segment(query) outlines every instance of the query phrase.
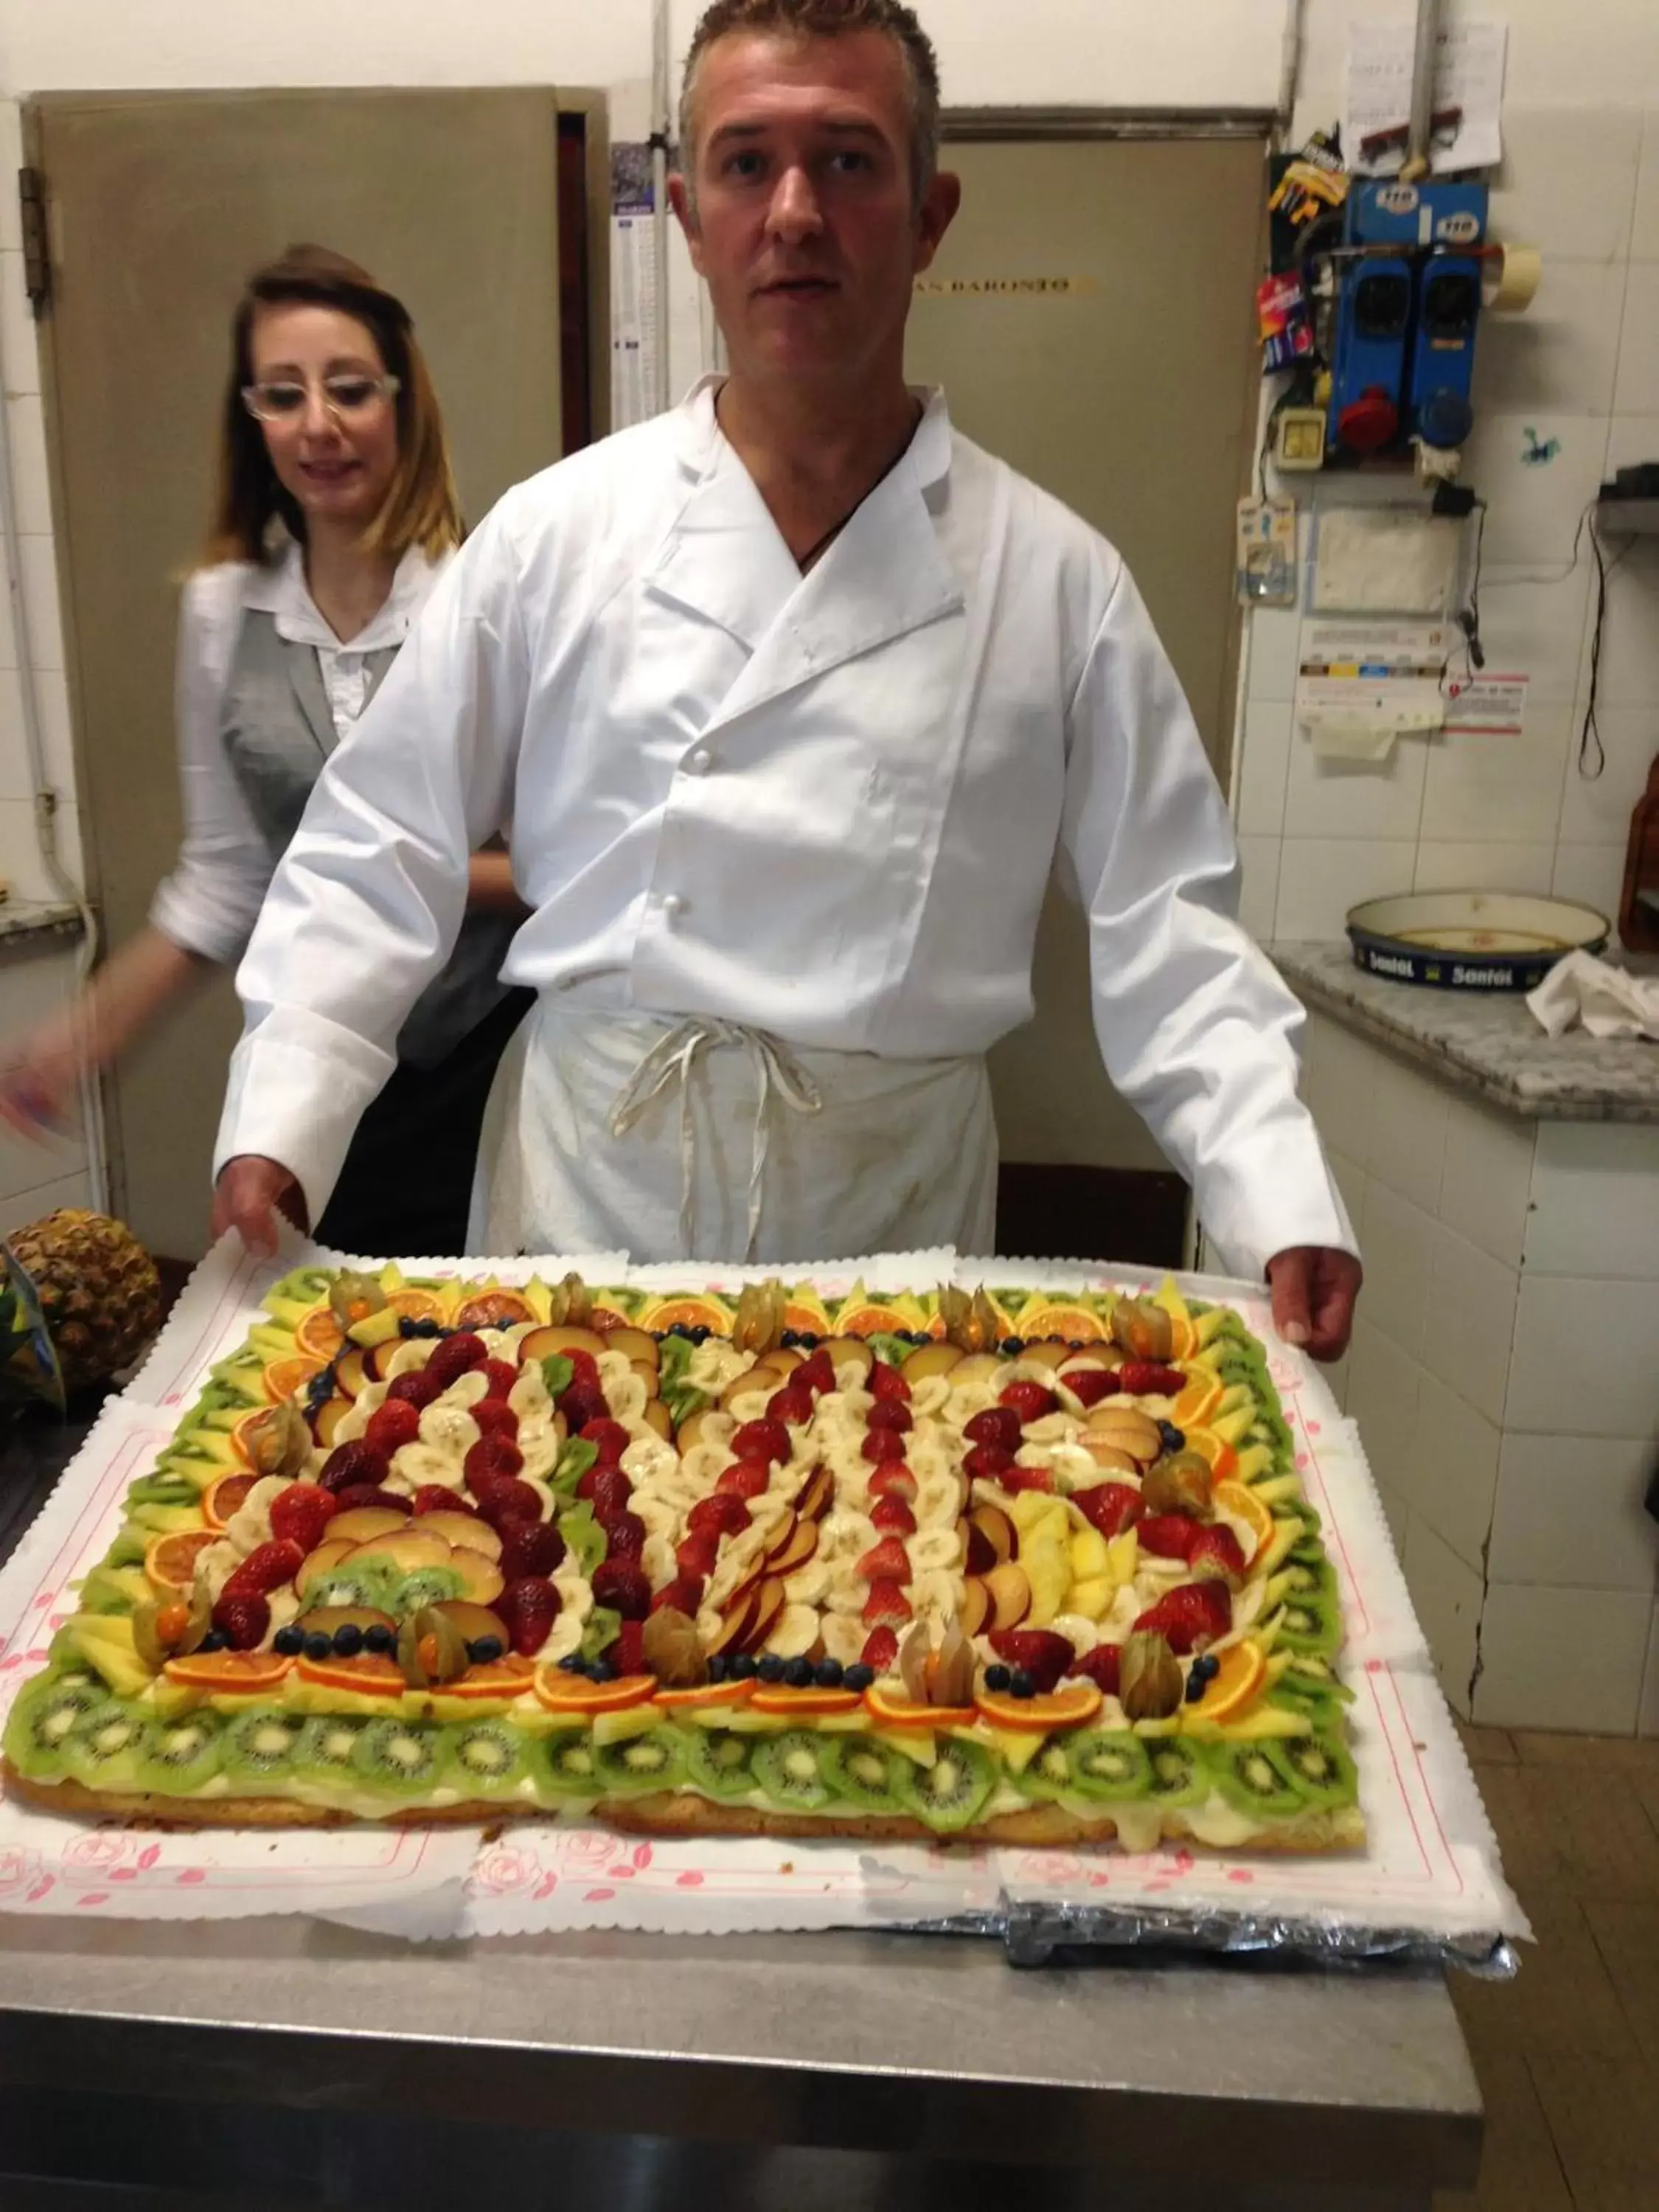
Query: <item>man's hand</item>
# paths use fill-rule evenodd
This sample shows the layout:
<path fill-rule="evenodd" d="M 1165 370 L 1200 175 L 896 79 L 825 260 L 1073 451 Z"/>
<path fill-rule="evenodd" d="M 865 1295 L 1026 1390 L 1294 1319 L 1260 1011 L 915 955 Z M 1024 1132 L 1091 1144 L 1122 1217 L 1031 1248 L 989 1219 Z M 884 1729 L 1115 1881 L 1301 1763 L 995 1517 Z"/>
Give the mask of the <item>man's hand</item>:
<path fill-rule="evenodd" d="M 1328 1362 L 1338 1360 L 1346 1350 L 1352 1329 L 1355 1302 L 1364 1277 L 1360 1261 L 1347 1252 L 1328 1248 L 1299 1247 L 1286 1249 L 1268 1261 L 1267 1268 L 1274 1325 L 1284 1341 L 1307 1351 L 1315 1359 Z"/>
<path fill-rule="evenodd" d="M 279 1163 L 258 1155 L 242 1155 L 228 1161 L 216 1181 L 211 1228 L 215 1242 L 228 1229 L 235 1228 L 249 1251 L 263 1256 L 276 1253 L 278 1234 L 276 1216 L 278 1212 L 303 1233 L 308 1226 L 305 1197 L 296 1177 Z"/>

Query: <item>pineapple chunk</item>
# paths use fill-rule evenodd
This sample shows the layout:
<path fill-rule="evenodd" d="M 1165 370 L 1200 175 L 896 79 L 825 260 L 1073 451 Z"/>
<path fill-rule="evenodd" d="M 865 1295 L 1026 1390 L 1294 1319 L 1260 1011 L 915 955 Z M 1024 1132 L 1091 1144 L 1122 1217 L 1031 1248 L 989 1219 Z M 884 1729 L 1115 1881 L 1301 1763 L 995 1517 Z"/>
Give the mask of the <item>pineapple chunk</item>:
<path fill-rule="evenodd" d="M 1080 1581 L 1110 1576 L 1112 1571 L 1108 1540 L 1096 1529 L 1091 1528 L 1073 1534 L 1070 1545 L 1070 1557 L 1073 1575 Z"/>
<path fill-rule="evenodd" d="M 977 1727 L 971 1731 L 959 1732 L 994 1748 L 1005 1770 L 1014 1776 L 1023 1773 L 1048 1739 L 1037 1730 L 1013 1730 Z"/>
<path fill-rule="evenodd" d="M 1091 1620 L 1099 1622 L 1113 1604 L 1119 1584 L 1109 1574 L 1074 1581 L 1068 1601 L 1070 1610 L 1083 1614 Z"/>
<path fill-rule="evenodd" d="M 1271 1446 L 1257 1443 L 1239 1450 L 1237 1469 L 1232 1479 L 1249 1484 L 1269 1470 L 1273 1465 L 1273 1453 Z"/>
<path fill-rule="evenodd" d="M 152 1669 L 137 1656 L 131 1616 L 79 1614 L 68 1624 L 67 1640 L 73 1650 L 117 1694 L 132 1696 L 147 1687 L 152 1678 Z"/>
<path fill-rule="evenodd" d="M 1031 1595 L 1027 1626 L 1038 1628 L 1050 1623 L 1066 1606 L 1073 1579 L 1067 1549 L 1061 1540 L 1045 1540 L 1041 1532 L 1022 1546 L 1018 1562 L 1028 1577 Z"/>
<path fill-rule="evenodd" d="M 1005 1508 L 1022 1536 L 1032 1534 L 1047 1521 L 1055 1517 L 1063 1527 L 1068 1520 L 1063 1504 L 1050 1494 L 1040 1491 L 1028 1490 L 1014 1493 Z"/>
<path fill-rule="evenodd" d="M 1109 1540 L 1108 1546 L 1112 1573 L 1119 1583 L 1126 1583 L 1133 1580 L 1137 1571 L 1139 1561 L 1139 1542 L 1133 1528 L 1130 1528 Z"/>

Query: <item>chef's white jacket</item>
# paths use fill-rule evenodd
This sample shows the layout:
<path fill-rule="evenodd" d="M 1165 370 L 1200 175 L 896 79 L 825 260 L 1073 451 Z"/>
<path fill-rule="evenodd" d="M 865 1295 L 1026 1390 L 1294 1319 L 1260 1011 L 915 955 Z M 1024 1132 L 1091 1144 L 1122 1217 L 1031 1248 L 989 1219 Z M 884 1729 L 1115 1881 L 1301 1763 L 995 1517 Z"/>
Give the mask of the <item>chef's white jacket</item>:
<path fill-rule="evenodd" d="M 1235 921 L 1238 864 L 1229 819 L 1188 708 L 1132 579 L 1115 550 L 1061 504 L 953 430 L 942 394 L 932 393 L 910 450 L 805 578 L 717 421 L 710 379 L 680 409 L 583 451 L 507 494 L 449 568 L 362 723 L 330 760 L 272 888 L 239 976 L 248 1024 L 234 1055 L 216 1160 L 264 1153 L 296 1173 L 315 1218 L 334 1181 L 358 1115 L 387 1074 L 404 1012 L 443 960 L 465 907 L 468 856 L 510 817 L 516 884 L 529 908 L 504 973 L 574 1007 L 697 1016 L 749 1024 L 800 1047 L 908 1057 L 976 1055 L 1030 1015 L 1033 933 L 1057 847 L 1089 913 L 1097 1034 L 1109 1073 L 1195 1189 L 1201 1221 L 1229 1264 L 1252 1273 L 1287 1245 L 1353 1246 L 1352 1231 L 1296 1087 L 1301 1008 Z"/>

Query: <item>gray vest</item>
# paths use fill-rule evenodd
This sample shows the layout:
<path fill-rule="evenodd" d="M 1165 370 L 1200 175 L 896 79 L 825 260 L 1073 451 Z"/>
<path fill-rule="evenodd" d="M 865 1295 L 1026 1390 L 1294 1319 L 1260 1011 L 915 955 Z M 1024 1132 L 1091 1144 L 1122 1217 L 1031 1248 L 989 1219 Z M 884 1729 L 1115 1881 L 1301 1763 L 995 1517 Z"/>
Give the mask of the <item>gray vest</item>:
<path fill-rule="evenodd" d="M 314 649 L 280 636 L 273 614 L 251 609 L 244 612 L 222 712 L 222 735 L 234 773 L 270 852 L 274 868 L 288 848 L 324 763 L 336 747 L 337 734 Z M 519 923 L 510 915 L 479 914 L 465 917 L 448 963 L 418 998 L 398 1036 L 398 1057 L 417 1066 L 434 1066 L 507 995 L 498 974 Z M 368 654 L 371 698 L 397 655 L 395 647 Z"/>

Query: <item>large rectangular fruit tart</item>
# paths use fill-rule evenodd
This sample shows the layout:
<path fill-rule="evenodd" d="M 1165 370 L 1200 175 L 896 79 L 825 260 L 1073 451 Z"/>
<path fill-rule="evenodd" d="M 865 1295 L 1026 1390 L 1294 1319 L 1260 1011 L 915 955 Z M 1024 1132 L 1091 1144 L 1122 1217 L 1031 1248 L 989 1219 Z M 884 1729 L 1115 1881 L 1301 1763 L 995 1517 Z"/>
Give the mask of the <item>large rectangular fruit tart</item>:
<path fill-rule="evenodd" d="M 1043 1846 L 1185 1838 L 1218 1848 L 1348 1849 L 1364 1839 L 1335 1660 L 1343 1632 L 1336 1589 L 1261 1346 L 1233 1311 L 1158 1294 L 1060 1297 L 1017 1289 L 822 1300 L 809 1286 L 756 1285 L 738 1299 L 409 1279 L 390 1267 L 375 1275 L 295 1272 L 276 1286 L 244 1346 L 220 1364 L 158 1463 L 126 1493 L 123 1526 L 6 1728 L 6 1786 L 44 1807 L 190 1826 L 577 1817 L 635 1831 L 963 1838 Z"/>

